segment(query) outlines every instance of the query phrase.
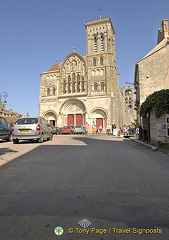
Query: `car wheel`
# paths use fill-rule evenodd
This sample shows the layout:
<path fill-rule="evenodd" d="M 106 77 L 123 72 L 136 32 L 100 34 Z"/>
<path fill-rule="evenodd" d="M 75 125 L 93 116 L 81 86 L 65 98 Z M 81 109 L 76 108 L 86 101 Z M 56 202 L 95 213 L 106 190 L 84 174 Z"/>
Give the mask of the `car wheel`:
<path fill-rule="evenodd" d="M 53 139 L 53 134 L 51 134 L 49 138 L 47 138 L 48 141 Z"/>
<path fill-rule="evenodd" d="M 19 139 L 13 139 L 13 144 L 18 144 L 19 143 Z"/>
<path fill-rule="evenodd" d="M 43 143 L 44 138 L 42 133 L 39 139 L 38 138 L 38 143 Z"/>

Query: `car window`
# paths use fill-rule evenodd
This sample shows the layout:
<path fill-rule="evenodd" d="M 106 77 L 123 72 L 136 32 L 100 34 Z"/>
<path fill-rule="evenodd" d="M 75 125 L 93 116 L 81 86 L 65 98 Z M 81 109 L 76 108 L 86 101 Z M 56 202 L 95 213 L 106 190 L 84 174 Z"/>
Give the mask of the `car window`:
<path fill-rule="evenodd" d="M 18 125 L 27 124 L 37 124 L 38 123 L 38 119 L 36 118 L 22 118 L 20 119 L 19 119 L 14 123 Z"/>
<path fill-rule="evenodd" d="M 0 125 L 2 126 L 6 126 L 4 127 L 8 126 L 8 124 L 5 119 L 1 117 L 0 120 Z"/>

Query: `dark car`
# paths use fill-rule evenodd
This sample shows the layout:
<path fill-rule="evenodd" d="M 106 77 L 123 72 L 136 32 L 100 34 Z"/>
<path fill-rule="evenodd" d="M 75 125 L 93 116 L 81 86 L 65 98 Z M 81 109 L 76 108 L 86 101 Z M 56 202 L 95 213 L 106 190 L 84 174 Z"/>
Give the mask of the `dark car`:
<path fill-rule="evenodd" d="M 74 126 L 64 126 L 61 130 L 61 134 L 74 134 Z"/>
<path fill-rule="evenodd" d="M 8 124 L 4 117 L 0 116 L 0 139 L 6 140 L 9 141 L 11 140 L 12 133 L 11 135 L 12 132 L 11 129 Z"/>

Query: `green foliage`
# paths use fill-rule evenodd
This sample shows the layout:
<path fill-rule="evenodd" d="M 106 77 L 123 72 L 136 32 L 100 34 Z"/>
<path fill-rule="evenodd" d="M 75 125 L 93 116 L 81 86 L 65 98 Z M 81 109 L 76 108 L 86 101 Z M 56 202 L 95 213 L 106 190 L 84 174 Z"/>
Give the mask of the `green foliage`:
<path fill-rule="evenodd" d="M 140 111 L 140 115 L 143 116 L 151 109 L 153 109 L 155 114 L 156 119 L 157 118 L 159 118 L 164 114 L 169 113 L 169 89 L 162 89 L 164 90 L 157 91 L 147 97 L 145 101 L 141 106 Z"/>

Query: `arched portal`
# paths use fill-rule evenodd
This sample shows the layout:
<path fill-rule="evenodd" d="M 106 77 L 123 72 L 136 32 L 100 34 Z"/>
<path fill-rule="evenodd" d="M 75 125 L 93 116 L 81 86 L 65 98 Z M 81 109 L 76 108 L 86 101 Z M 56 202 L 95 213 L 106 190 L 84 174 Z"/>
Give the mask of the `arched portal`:
<path fill-rule="evenodd" d="M 57 116 L 55 112 L 51 110 L 49 110 L 43 114 L 43 116 L 48 122 L 51 126 L 57 126 Z"/>
<path fill-rule="evenodd" d="M 67 125 L 84 125 L 85 120 L 86 108 L 83 102 L 78 99 L 70 99 L 68 100 L 67 100 L 62 104 L 60 112 L 62 116 L 62 122 L 64 126 Z"/>
<path fill-rule="evenodd" d="M 95 108 L 91 110 L 89 114 L 89 118 L 92 125 L 93 120 L 96 124 L 97 127 L 102 126 L 103 129 L 107 124 L 106 120 L 107 121 L 108 114 L 106 110 L 102 108 Z"/>

